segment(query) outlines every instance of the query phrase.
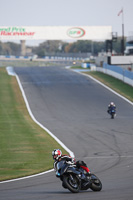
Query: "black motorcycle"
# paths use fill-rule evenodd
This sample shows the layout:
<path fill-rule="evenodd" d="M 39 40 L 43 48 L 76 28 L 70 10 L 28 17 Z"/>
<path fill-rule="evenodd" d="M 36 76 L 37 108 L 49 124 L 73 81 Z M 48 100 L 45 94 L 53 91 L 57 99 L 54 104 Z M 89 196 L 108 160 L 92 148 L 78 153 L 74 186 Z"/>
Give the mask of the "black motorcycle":
<path fill-rule="evenodd" d="M 112 118 L 113 120 L 116 115 L 116 109 L 113 107 L 111 107 L 108 111 L 108 112 L 111 116 L 111 120 Z"/>
<path fill-rule="evenodd" d="M 64 161 L 59 161 L 57 165 L 57 169 L 56 176 L 59 177 L 62 182 L 62 186 L 67 189 L 74 193 L 78 193 L 81 190 L 86 190 L 90 188 L 91 190 L 96 191 L 101 191 L 102 187 L 102 184 L 98 177 L 94 174 L 89 174 L 85 172 L 82 168 L 77 168 L 76 165 L 75 165 L 71 163 L 67 163 Z"/>

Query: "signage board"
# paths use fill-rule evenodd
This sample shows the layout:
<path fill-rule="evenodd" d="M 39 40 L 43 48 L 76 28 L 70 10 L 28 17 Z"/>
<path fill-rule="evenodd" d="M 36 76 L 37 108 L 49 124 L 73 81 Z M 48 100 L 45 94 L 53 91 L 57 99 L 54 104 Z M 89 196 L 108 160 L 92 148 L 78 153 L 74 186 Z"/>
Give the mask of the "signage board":
<path fill-rule="evenodd" d="M 28 26 L 3 26 L 1 27 L 0 28 L 0 40 L 69 40 L 73 39 L 80 40 L 108 40 L 112 39 L 112 27 L 110 26 L 36 26 L 32 27 Z"/>

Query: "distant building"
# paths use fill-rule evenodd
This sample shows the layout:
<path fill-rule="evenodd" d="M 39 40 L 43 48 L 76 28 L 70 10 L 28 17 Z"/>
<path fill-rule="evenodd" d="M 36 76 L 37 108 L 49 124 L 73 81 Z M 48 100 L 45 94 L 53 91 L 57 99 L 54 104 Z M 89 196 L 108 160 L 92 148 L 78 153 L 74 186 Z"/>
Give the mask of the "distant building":
<path fill-rule="evenodd" d="M 126 45 L 125 54 L 128 55 L 133 55 L 133 32 L 129 34 L 131 35 L 127 37 L 126 41 Z"/>

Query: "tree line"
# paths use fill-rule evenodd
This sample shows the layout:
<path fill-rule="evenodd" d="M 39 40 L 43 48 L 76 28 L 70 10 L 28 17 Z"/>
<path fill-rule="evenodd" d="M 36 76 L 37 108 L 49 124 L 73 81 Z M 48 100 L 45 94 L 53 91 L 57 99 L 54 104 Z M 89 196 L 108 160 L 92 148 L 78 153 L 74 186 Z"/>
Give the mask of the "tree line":
<path fill-rule="evenodd" d="M 21 49 L 21 45 L 13 42 L 7 42 L 5 43 L 0 41 L 0 55 L 16 55 L 16 56 L 20 55 Z"/>
<path fill-rule="evenodd" d="M 91 53 L 94 55 L 98 55 L 99 52 L 105 52 L 106 50 L 106 41 L 98 41 L 84 40 L 80 40 L 73 42 L 68 42 L 57 40 L 53 41 L 49 40 L 42 42 L 39 46 L 27 47 L 32 49 L 32 53 L 38 55 L 38 57 L 44 57 L 46 54 L 51 53 L 57 53 L 61 52 L 66 53 Z M 12 42 L 5 42 L 7 43 L 0 42 L 0 55 L 16 55 L 16 56 L 20 55 L 21 51 L 21 44 L 19 44 Z M 121 54 L 121 37 L 119 37 L 115 43 L 114 41 L 112 45 L 113 47 L 113 51 L 114 51 L 119 54 L 120 52 Z"/>

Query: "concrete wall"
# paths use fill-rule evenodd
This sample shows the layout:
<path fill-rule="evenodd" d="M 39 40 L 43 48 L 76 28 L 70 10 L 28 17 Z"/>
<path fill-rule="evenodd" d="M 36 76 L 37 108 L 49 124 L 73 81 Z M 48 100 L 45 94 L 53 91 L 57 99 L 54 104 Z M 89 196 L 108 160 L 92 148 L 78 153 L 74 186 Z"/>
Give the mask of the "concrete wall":
<path fill-rule="evenodd" d="M 101 56 L 96 57 L 96 61 L 95 61 L 97 66 L 100 67 L 104 66 L 103 65 L 103 63 L 107 63 L 113 65 L 118 65 L 125 69 L 129 69 L 133 71 L 133 56 L 110 56 L 110 63 L 108 63 L 109 60 L 107 55 L 99 55 Z"/>
<path fill-rule="evenodd" d="M 133 64 L 133 56 L 111 56 L 111 64 L 114 65 L 129 65 Z"/>
<path fill-rule="evenodd" d="M 105 55 L 96 57 L 95 63 L 97 64 L 95 65 L 102 67 L 103 65 L 103 63 L 107 63 L 107 56 L 103 56 Z"/>

